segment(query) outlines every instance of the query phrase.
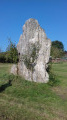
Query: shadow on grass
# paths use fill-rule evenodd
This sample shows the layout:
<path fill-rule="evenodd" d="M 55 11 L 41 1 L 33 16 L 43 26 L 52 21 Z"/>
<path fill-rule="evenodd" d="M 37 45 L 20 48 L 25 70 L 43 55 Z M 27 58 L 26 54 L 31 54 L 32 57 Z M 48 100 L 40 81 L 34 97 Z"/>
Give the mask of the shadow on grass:
<path fill-rule="evenodd" d="M 12 82 L 11 84 L 12 80 L 9 80 L 8 83 L 5 84 L 0 86 L 0 92 L 3 92 L 7 87 L 12 86 Z"/>

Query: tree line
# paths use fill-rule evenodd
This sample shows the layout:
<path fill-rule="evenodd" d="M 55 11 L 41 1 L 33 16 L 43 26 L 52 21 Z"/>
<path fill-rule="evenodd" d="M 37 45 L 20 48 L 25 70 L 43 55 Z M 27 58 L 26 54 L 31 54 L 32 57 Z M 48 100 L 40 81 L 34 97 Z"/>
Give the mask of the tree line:
<path fill-rule="evenodd" d="M 17 63 L 19 58 L 18 57 L 18 52 L 15 44 L 12 43 L 10 39 L 9 42 L 9 44 L 7 48 L 6 52 L 2 52 L 0 48 L 0 62 L 3 63 Z M 57 40 L 55 41 L 53 41 L 51 47 L 51 52 L 50 56 L 53 58 L 59 58 L 63 57 L 64 53 L 64 47 L 63 43 Z"/>

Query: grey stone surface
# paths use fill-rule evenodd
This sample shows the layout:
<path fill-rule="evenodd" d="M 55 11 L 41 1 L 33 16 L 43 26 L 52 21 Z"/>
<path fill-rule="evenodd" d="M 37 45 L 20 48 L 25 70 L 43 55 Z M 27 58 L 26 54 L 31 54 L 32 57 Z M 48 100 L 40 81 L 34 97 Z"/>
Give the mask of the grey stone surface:
<path fill-rule="evenodd" d="M 17 66 L 15 63 L 12 67 L 10 72 L 14 74 L 15 75 L 17 75 L 17 69 L 18 71 Z"/>
<path fill-rule="evenodd" d="M 47 66 L 48 66 L 47 64 L 49 61 L 50 53 L 51 43 L 50 39 L 48 39 L 46 35 L 44 30 L 42 29 L 38 23 L 38 21 L 34 19 L 31 19 L 27 20 L 23 27 L 23 33 L 20 37 L 20 38 L 19 42 L 17 46 L 19 57 L 18 70 L 18 74 L 24 77 L 25 77 L 26 81 L 27 80 L 38 82 L 47 83 L 49 80 L 49 76 L 46 70 Z"/>

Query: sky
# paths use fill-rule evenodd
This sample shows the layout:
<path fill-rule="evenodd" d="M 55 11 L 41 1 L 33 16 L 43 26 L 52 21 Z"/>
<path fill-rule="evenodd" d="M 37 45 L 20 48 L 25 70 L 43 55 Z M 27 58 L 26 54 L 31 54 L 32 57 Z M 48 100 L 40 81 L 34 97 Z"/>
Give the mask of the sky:
<path fill-rule="evenodd" d="M 11 41 L 17 45 L 19 41 L 20 35 L 21 35 L 23 31 L 22 30 L 22 26 L 26 23 L 24 22 L 30 18 L 32 18 L 37 19 L 41 27 L 44 29 L 47 36 L 47 38 L 48 38 L 52 41 L 58 40 L 62 42 L 64 45 L 65 50 L 67 50 L 67 0 L 0 0 L 0 48 L 2 51 L 6 51 L 6 49 L 8 45 L 9 44 L 8 39 L 11 38 Z"/>

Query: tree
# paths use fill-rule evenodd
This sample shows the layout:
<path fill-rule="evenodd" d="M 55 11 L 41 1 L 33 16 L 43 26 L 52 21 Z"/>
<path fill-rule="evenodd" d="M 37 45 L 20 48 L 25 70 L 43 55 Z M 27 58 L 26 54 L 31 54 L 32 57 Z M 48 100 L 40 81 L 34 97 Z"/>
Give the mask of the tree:
<path fill-rule="evenodd" d="M 0 47 L 0 62 L 3 63 L 4 63 L 6 59 L 5 56 L 6 52 L 2 52 L 2 49 Z"/>
<path fill-rule="evenodd" d="M 52 47 L 57 48 L 60 50 L 64 51 L 64 47 L 63 43 L 57 40 L 52 42 Z"/>
<path fill-rule="evenodd" d="M 58 41 L 53 41 L 52 43 L 51 50 L 51 54 L 52 58 L 61 58 L 64 54 L 64 46 L 62 42 Z"/>
<path fill-rule="evenodd" d="M 17 63 L 18 61 L 18 52 L 16 46 L 16 45 L 11 42 L 11 39 L 9 39 L 9 43 L 10 42 L 7 48 L 6 61 L 7 62 L 13 63 Z"/>
<path fill-rule="evenodd" d="M 1 52 L 0 55 L 0 61 L 1 63 L 5 63 L 6 59 L 5 57 L 6 53 L 7 52 Z"/>

